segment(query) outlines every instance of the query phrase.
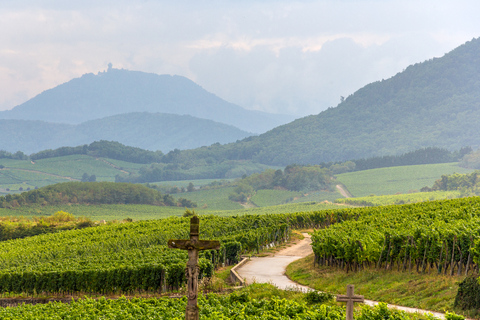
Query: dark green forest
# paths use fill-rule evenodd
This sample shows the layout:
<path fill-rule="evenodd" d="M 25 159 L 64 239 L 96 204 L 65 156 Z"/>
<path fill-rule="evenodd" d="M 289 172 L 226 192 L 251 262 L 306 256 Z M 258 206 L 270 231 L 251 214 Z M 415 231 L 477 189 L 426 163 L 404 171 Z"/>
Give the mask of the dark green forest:
<path fill-rule="evenodd" d="M 424 148 L 410 152 L 395 156 L 390 155 L 379 157 L 374 157 L 366 159 L 352 160 L 354 167 L 352 171 L 358 171 L 378 168 L 399 166 L 429 164 L 441 163 L 456 162 L 463 158 L 466 155 L 471 153 L 472 151 L 471 147 L 464 147 L 457 151 L 450 151 L 446 149 L 430 147 L 428 148 Z M 341 172 L 334 172 L 337 173 L 348 172 L 348 169 Z M 335 168 L 335 165 L 330 166 L 330 169 Z M 342 168 L 342 163 L 338 165 Z"/>
<path fill-rule="evenodd" d="M 472 193 L 476 195 L 480 194 L 480 171 L 477 170 L 469 174 L 462 174 L 456 173 L 449 175 L 442 175 L 440 179 L 436 180 L 434 184 L 431 188 L 428 187 L 422 188 L 422 191 L 442 191 L 459 190 L 465 193 Z"/>

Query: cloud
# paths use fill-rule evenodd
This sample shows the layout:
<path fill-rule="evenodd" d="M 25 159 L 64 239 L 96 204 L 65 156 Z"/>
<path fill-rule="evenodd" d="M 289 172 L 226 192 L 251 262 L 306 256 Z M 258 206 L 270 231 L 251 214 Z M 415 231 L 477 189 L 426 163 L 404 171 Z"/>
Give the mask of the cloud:
<path fill-rule="evenodd" d="M 190 78 L 208 90 L 227 100 L 251 109 L 302 115 L 316 113 L 339 102 L 340 96 L 347 96 L 367 83 L 392 76 L 411 64 L 441 55 L 474 37 L 479 37 L 480 21 L 475 15 L 480 9 L 480 2 L 472 0 L 447 1 L 380 0 L 242 1 L 201 0 L 197 1 L 115 1 L 5 0 L 0 5 L 0 109 L 10 108 L 43 91 L 86 73 L 103 71 L 110 61 L 114 67 L 163 74 L 179 74 Z"/>

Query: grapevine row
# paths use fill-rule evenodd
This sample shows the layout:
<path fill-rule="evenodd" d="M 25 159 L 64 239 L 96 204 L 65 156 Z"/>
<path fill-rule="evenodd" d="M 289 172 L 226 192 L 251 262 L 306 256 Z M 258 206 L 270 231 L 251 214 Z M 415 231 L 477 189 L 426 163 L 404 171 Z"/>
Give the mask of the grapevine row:
<path fill-rule="evenodd" d="M 347 272 L 367 267 L 423 272 L 436 272 L 450 275 L 459 274 L 466 274 L 473 269 L 477 269 L 480 261 L 480 198 L 459 199 L 395 206 L 360 209 L 358 219 L 337 224 L 327 229 L 318 230 L 312 237 L 312 244 L 315 255 L 315 262 L 322 265 L 328 265 L 344 268 Z"/>
<path fill-rule="evenodd" d="M 187 255 L 185 251 L 168 249 L 166 245 L 168 239 L 184 239 L 189 237 L 189 219 L 172 217 L 167 219 L 110 225 L 0 242 L 0 292 L 102 292 L 161 291 L 180 286 L 185 279 L 184 271 Z M 217 239 L 221 241 L 221 250 L 201 252 L 200 272 L 201 276 L 210 276 L 215 266 L 219 264 L 237 263 L 239 253 L 260 250 L 269 244 L 284 242 L 289 238 L 291 228 L 324 227 L 334 223 L 352 218 L 356 215 L 348 210 L 335 212 L 314 212 L 272 215 L 256 215 L 228 217 L 202 216 L 200 224 L 200 239 Z"/>

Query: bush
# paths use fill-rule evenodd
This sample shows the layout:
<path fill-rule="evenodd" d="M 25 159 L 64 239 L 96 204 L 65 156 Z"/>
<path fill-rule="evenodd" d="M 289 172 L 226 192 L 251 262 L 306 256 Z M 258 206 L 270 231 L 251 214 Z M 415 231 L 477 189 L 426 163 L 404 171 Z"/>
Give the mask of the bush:
<path fill-rule="evenodd" d="M 459 287 L 454 303 L 454 307 L 459 308 L 462 310 L 479 309 L 480 307 L 480 286 L 478 282 L 479 274 L 471 274 L 464 279 L 459 285 Z"/>
<path fill-rule="evenodd" d="M 464 320 L 465 318 L 464 316 L 455 314 L 455 313 L 446 312 L 445 317 L 446 320 Z"/>
<path fill-rule="evenodd" d="M 309 305 L 310 304 L 324 303 L 328 301 L 333 300 L 334 296 L 334 295 L 329 293 L 317 291 L 311 290 L 313 291 L 306 292 L 308 293 L 305 295 L 305 299 Z"/>
<path fill-rule="evenodd" d="M 227 261 L 229 265 L 235 264 L 239 262 L 239 257 L 241 252 L 242 246 L 240 242 L 235 241 L 231 241 L 224 244 L 225 250 L 225 258 L 229 261 Z"/>

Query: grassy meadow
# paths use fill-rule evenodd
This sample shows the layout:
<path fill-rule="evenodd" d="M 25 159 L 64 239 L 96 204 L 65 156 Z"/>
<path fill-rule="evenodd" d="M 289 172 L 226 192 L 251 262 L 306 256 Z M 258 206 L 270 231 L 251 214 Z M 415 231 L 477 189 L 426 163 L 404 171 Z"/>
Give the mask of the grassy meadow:
<path fill-rule="evenodd" d="M 228 199 L 229 194 L 233 192 L 234 187 L 221 187 L 223 188 L 208 189 L 191 192 L 180 193 L 175 195 L 175 197 L 180 198 L 185 198 L 194 202 L 197 203 L 198 209 L 213 210 L 232 210 L 243 209 L 242 205 L 236 202 L 234 202 Z"/>
<path fill-rule="evenodd" d="M 473 171 L 472 169 L 467 169 L 459 167 L 456 162 L 439 164 L 419 165 L 392 167 L 345 173 L 337 175 L 337 180 L 345 185 L 349 192 L 355 197 L 363 197 L 371 195 L 386 195 L 400 193 L 408 193 L 414 191 L 418 191 L 423 187 L 427 186 L 431 187 L 436 180 L 441 178 L 442 175 L 456 173 L 469 173 Z"/>
<path fill-rule="evenodd" d="M 402 272 L 368 269 L 357 272 L 346 273 L 346 271 L 324 266 L 313 266 L 313 255 L 294 262 L 288 266 L 286 274 L 293 280 L 303 285 L 309 286 L 317 290 L 338 294 L 344 294 L 345 288 L 349 283 L 354 285 L 356 294 L 364 295 L 365 299 L 380 301 L 410 307 L 441 312 L 454 311 L 453 304 L 458 288 L 458 283 L 464 278 L 459 276 L 447 276 L 435 274 L 427 274 Z"/>
<path fill-rule="evenodd" d="M 109 204 L 107 205 L 68 205 L 46 206 L 19 207 L 12 209 L 0 208 L 0 216 L 5 217 L 16 217 L 35 218 L 43 216 L 50 216 L 59 211 L 65 211 L 77 217 L 85 217 L 94 221 L 107 220 L 105 221 L 118 220 L 123 220 L 129 218 L 135 220 L 148 220 L 165 218 L 171 216 L 182 216 L 185 212 L 185 208 L 179 207 L 154 206 L 150 205 L 135 205 Z M 282 213 L 305 212 L 335 209 L 345 207 L 330 203 L 304 202 L 302 203 L 292 203 L 274 206 L 253 208 L 247 209 L 243 208 L 227 210 L 223 209 L 216 210 L 212 209 L 192 208 L 197 214 L 202 215 L 235 216 L 250 214 L 271 214 Z"/>
<path fill-rule="evenodd" d="M 96 176 L 97 181 L 114 181 L 117 174 L 128 172 L 136 172 L 142 165 L 115 160 L 98 158 L 85 155 L 73 155 L 47 159 L 43 159 L 35 161 L 4 159 L 0 159 L 0 165 L 5 166 L 0 171 L 0 195 L 15 192 L 20 192 L 20 186 L 24 191 L 28 188 L 33 189 L 36 187 L 40 188 L 47 185 L 75 180 L 81 180 L 83 173 Z M 5 190 L 10 188 L 10 191 Z"/>
<path fill-rule="evenodd" d="M 445 199 L 452 199 L 457 198 L 461 195 L 461 191 L 436 191 L 434 192 L 420 192 L 404 194 L 387 195 L 359 197 L 355 198 L 342 198 L 335 201 L 337 203 L 347 204 L 357 206 L 382 206 L 400 204 L 414 203 L 419 202 L 440 200 Z"/>

